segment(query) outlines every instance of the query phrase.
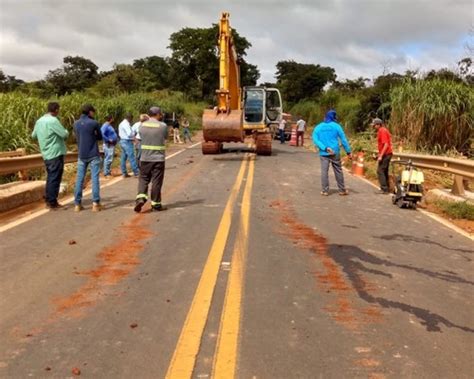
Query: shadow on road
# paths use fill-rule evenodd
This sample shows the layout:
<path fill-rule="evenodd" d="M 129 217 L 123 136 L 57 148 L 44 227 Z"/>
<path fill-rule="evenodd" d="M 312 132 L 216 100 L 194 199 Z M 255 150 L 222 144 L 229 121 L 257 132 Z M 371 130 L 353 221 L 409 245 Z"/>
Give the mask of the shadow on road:
<path fill-rule="evenodd" d="M 463 284 L 474 285 L 474 283 L 464 279 L 453 273 L 441 273 L 435 272 L 421 268 L 398 264 L 385 259 L 379 258 L 371 254 L 366 252 L 355 246 L 347 245 L 328 245 L 328 255 L 338 264 L 348 277 L 353 287 L 361 299 L 372 304 L 377 304 L 384 308 L 398 309 L 404 312 L 409 313 L 418 318 L 428 331 L 433 332 L 441 332 L 440 323 L 448 327 L 462 330 L 466 332 L 474 333 L 474 329 L 469 327 L 455 324 L 442 316 L 423 308 L 400 302 L 376 296 L 372 293 L 365 279 L 363 278 L 362 273 L 369 273 L 386 277 L 387 278 L 392 278 L 392 274 L 366 267 L 363 263 L 388 267 L 395 267 L 411 271 L 434 278 L 453 283 L 459 283 Z"/>
<path fill-rule="evenodd" d="M 461 249 L 448 247 L 440 243 L 433 241 L 428 238 L 423 238 L 415 237 L 410 235 L 398 234 L 389 235 L 373 236 L 375 238 L 392 241 L 396 240 L 409 243 L 410 242 L 435 245 L 444 249 L 458 252 L 462 253 L 466 253 L 473 254 L 474 250 Z"/>
<path fill-rule="evenodd" d="M 205 202 L 205 199 L 197 199 L 193 200 L 183 201 L 179 201 L 172 203 L 166 204 L 166 207 L 169 209 L 178 208 L 182 208 L 187 207 L 198 204 L 201 204 Z"/>

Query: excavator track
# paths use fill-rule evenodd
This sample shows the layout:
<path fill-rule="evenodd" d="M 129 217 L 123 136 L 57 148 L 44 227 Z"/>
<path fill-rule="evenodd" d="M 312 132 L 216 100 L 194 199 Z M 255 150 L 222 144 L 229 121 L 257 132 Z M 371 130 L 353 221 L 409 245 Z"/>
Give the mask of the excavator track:
<path fill-rule="evenodd" d="M 202 142 L 202 152 L 204 155 L 213 154 L 220 154 L 222 151 L 223 144 L 219 142 L 209 141 L 206 141 Z"/>
<path fill-rule="evenodd" d="M 263 155 L 268 156 L 272 154 L 272 138 L 270 132 L 265 132 L 267 133 L 256 133 L 255 138 L 256 154 L 259 155 Z"/>

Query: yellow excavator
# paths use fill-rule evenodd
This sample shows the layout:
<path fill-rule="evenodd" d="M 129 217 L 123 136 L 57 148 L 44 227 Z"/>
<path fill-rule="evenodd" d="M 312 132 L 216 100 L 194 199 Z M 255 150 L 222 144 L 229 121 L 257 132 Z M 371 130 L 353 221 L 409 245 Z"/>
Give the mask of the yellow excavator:
<path fill-rule="evenodd" d="M 272 149 L 272 139 L 270 128 L 272 124 L 278 124 L 282 116 L 282 103 L 279 89 L 253 86 L 240 88 L 240 70 L 234 45 L 229 20 L 229 13 L 223 12 L 219 24 L 219 38 L 218 42 L 219 52 L 219 88 L 216 92 L 218 105 L 211 109 L 204 110 L 202 121 L 203 129 L 203 137 L 202 150 L 203 154 L 218 154 L 222 152 L 223 143 L 232 142 L 243 142 L 246 136 L 253 136 L 255 143 L 255 150 L 258 155 L 271 155 Z"/>

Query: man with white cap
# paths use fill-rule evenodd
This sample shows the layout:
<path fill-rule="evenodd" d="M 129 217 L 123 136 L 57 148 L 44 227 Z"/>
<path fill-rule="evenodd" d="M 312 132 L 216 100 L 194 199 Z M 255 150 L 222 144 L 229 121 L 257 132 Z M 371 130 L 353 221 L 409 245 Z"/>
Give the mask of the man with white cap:
<path fill-rule="evenodd" d="M 154 106 L 149 109 L 149 120 L 142 123 L 140 128 L 141 148 L 142 152 L 140 161 L 138 191 L 134 212 L 140 212 L 143 206 L 148 199 L 148 186 L 151 180 L 152 187 L 151 190 L 151 207 L 152 211 L 159 211 L 164 210 L 161 201 L 161 190 L 163 182 L 165 169 L 165 147 L 168 134 L 168 127 L 162 120 L 162 110 L 158 107 Z"/>

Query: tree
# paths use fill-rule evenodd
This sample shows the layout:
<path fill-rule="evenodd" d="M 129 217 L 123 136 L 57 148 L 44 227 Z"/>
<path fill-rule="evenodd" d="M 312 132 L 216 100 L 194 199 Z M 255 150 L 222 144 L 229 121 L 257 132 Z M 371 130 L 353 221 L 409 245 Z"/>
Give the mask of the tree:
<path fill-rule="evenodd" d="M 17 79 L 15 76 L 5 75 L 1 69 L 0 70 L 0 92 L 10 92 L 15 90 L 19 87 L 24 84 L 24 81 L 20 79 Z"/>
<path fill-rule="evenodd" d="M 68 56 L 63 59 L 63 66 L 54 70 L 49 71 L 45 79 L 47 81 L 51 84 L 56 94 L 61 95 L 83 90 L 95 84 L 99 76 L 98 73 L 98 67 L 90 60 L 86 58 L 78 56 Z"/>
<path fill-rule="evenodd" d="M 157 56 L 152 56 L 134 60 L 133 65 L 134 69 L 145 69 L 151 74 L 153 82 L 153 87 L 156 89 L 164 89 L 169 87 L 170 83 L 170 67 L 169 58 L 165 58 Z"/>
<path fill-rule="evenodd" d="M 330 67 L 325 67 L 319 65 L 298 63 L 294 61 L 281 61 L 276 64 L 277 70 L 276 76 L 277 80 L 277 84 L 282 91 L 284 99 L 290 103 L 296 103 L 302 100 L 316 97 L 321 93 L 326 84 L 333 82 L 336 78 L 335 70 Z"/>
<path fill-rule="evenodd" d="M 107 74 L 101 78 L 97 84 L 90 89 L 92 91 L 102 96 L 114 95 L 120 93 L 129 93 L 139 91 L 150 91 L 156 89 L 154 81 L 154 77 L 152 73 L 146 69 L 142 68 L 135 68 L 134 66 L 125 64 L 115 64 L 112 71 L 107 72 Z"/>
<path fill-rule="evenodd" d="M 170 84 L 172 89 L 183 91 L 189 95 L 208 99 L 212 98 L 219 84 L 219 67 L 217 42 L 218 36 L 218 25 L 214 24 L 211 28 L 184 28 L 170 36 L 170 43 L 169 48 L 173 51 L 169 61 L 170 65 Z M 251 45 L 246 38 L 240 36 L 234 28 L 233 33 L 234 46 L 236 50 L 237 56 L 241 71 L 241 85 L 255 85 L 259 75 L 257 67 L 246 62 L 244 58 L 246 51 Z"/>
<path fill-rule="evenodd" d="M 335 80 L 331 88 L 342 91 L 347 93 L 356 92 L 366 88 L 366 85 L 370 80 L 371 79 L 360 77 L 354 80 L 347 79 L 343 81 L 339 81 Z"/>

